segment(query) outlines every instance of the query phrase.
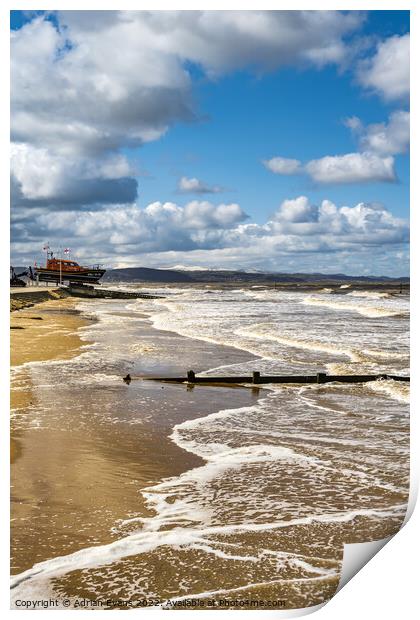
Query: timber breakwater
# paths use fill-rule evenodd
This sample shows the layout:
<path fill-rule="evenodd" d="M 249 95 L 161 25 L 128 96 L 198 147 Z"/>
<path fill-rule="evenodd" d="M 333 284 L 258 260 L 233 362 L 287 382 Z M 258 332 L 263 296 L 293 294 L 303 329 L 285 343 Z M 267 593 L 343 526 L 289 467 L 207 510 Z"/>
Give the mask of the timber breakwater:
<path fill-rule="evenodd" d="M 254 385 L 259 384 L 279 383 L 294 384 L 304 384 L 311 383 L 322 384 L 335 382 L 350 383 L 361 383 L 379 380 L 388 380 L 409 382 L 411 377 L 385 374 L 341 375 L 329 375 L 325 373 L 318 373 L 315 375 L 269 375 L 263 376 L 259 371 L 255 371 L 249 376 L 197 376 L 193 370 L 189 370 L 184 377 L 144 377 L 144 379 L 165 382 L 197 384 L 235 384 L 250 383 Z M 133 378 L 129 375 L 123 379 L 127 384 Z"/>

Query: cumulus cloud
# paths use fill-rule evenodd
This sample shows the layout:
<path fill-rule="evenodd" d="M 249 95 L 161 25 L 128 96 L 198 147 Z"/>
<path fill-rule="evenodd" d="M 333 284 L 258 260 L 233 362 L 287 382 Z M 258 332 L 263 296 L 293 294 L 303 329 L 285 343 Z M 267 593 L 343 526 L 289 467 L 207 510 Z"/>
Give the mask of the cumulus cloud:
<path fill-rule="evenodd" d="M 263 160 L 263 164 L 267 169 L 276 174 L 283 175 L 292 175 L 301 172 L 301 163 L 299 160 L 280 157 L 275 157 L 268 160 Z"/>
<path fill-rule="evenodd" d="M 376 123 L 368 125 L 365 128 L 359 118 L 357 126 L 354 123 L 354 119 L 347 119 L 347 125 L 357 132 L 362 150 L 372 152 L 382 156 L 400 154 L 408 150 L 410 138 L 410 113 L 402 110 L 391 112 L 388 123 Z M 348 122 L 353 121 L 353 128 Z"/>
<path fill-rule="evenodd" d="M 339 207 L 325 200 L 319 207 L 311 204 L 305 196 L 285 201 L 265 224 L 249 223 L 239 204 L 215 204 L 197 200 L 183 206 L 170 202 L 154 202 L 141 209 L 134 203 L 138 192 L 136 174 L 123 152 L 161 138 L 175 122 L 193 122 L 197 116 L 192 93 L 196 67 L 213 80 L 233 70 L 251 70 L 258 74 L 289 65 L 320 67 L 330 64 L 342 65 L 349 53 L 348 37 L 360 27 L 364 16 L 358 12 L 322 11 L 62 11 L 51 21 L 38 16 L 11 35 L 11 135 L 15 147 L 12 153 L 13 231 L 15 259 L 22 264 L 32 260 L 46 239 L 58 246 L 63 238 L 83 256 L 113 264 L 119 262 L 167 264 L 207 258 L 210 263 L 236 267 L 259 261 L 268 267 L 298 255 L 319 256 L 321 252 L 363 252 L 368 247 L 406 242 L 407 224 L 393 217 L 384 207 L 362 204 L 351 207 Z M 371 154 L 355 153 L 300 164 L 298 160 L 275 158 L 266 161 L 267 168 L 279 174 L 293 174 L 303 170 L 321 183 L 394 179 L 392 152 L 385 153 L 379 127 L 365 132 Z M 389 99 L 397 99 L 404 90 L 395 67 L 385 72 L 386 57 L 403 58 L 398 41 L 378 47 L 375 57 L 361 67 L 357 77 L 364 86 L 376 90 Z M 197 179 L 186 178 L 183 188 L 195 186 L 195 193 L 215 193 L 215 187 Z M 391 120 L 384 128 L 387 143 L 395 150 L 402 140 Z M 51 211 L 61 210 L 59 218 L 51 218 Z"/>
<path fill-rule="evenodd" d="M 305 168 L 308 173 L 313 180 L 319 183 L 341 184 L 350 183 L 385 182 L 396 182 L 396 177 L 394 167 L 394 159 L 392 156 L 386 157 L 380 157 L 374 153 L 365 152 L 361 153 L 349 153 L 344 155 L 328 156 L 308 162 Z"/>
<path fill-rule="evenodd" d="M 48 150 L 21 143 L 12 145 L 11 151 L 12 201 L 15 208 L 25 205 L 48 206 L 61 209 L 69 206 L 133 202 L 137 196 L 137 181 L 128 175 L 134 171 L 127 160 L 121 155 L 107 156 L 93 160 L 54 154 Z"/>
<path fill-rule="evenodd" d="M 62 197 L 66 196 L 65 204 L 85 200 L 91 205 L 112 186 L 115 202 L 130 201 L 135 193 L 135 175 L 125 167 L 123 159 L 116 163 L 122 149 L 137 147 L 162 137 L 172 124 L 179 121 L 193 121 L 196 117 L 192 95 L 191 63 L 198 64 L 205 73 L 213 78 L 233 70 L 246 68 L 258 72 L 272 70 L 285 65 L 305 64 L 317 67 L 332 63 L 339 64 L 345 53 L 347 37 L 362 25 L 363 16 L 360 12 L 318 11 L 59 11 L 54 21 L 38 15 L 11 35 L 11 136 L 14 143 L 49 151 L 39 161 L 37 174 L 34 163 L 25 165 L 12 182 L 21 189 L 17 196 L 29 201 L 54 199 L 56 207 L 60 208 Z M 86 180 L 87 160 L 115 158 L 113 165 L 104 162 L 94 184 L 92 175 Z M 71 197 L 71 191 L 77 192 L 77 183 L 67 183 L 67 178 L 75 179 L 78 168 L 82 185 L 89 186 L 81 194 Z M 214 193 L 219 189 L 198 181 L 195 188 L 196 193 Z M 114 196 L 119 186 L 124 186 L 121 196 Z M 65 186 L 65 193 L 58 191 L 58 186 Z M 114 179 L 128 179 L 114 184 Z M 102 181 L 104 190 L 98 190 Z"/>
<path fill-rule="evenodd" d="M 217 185 L 210 185 L 194 177 L 190 178 L 184 176 L 179 179 L 177 188 L 180 193 L 210 194 L 221 193 L 226 189 Z"/>
<path fill-rule="evenodd" d="M 264 70 L 271 70 L 278 67 L 302 62 L 321 66 L 342 61 L 346 48 L 345 37 L 361 26 L 364 16 L 361 12 L 319 11 L 204 11 L 152 12 L 140 14 L 138 18 L 153 32 L 158 47 L 163 51 L 177 54 L 201 65 L 209 75 L 215 75 L 248 66 Z"/>
<path fill-rule="evenodd" d="M 252 265 L 260 268 L 284 270 L 285 260 L 299 260 L 300 269 L 307 260 L 310 270 L 320 266 L 329 254 L 334 253 L 334 266 L 341 262 L 347 253 L 353 257 L 360 253 L 369 255 L 371 260 L 383 253 L 385 247 L 403 253 L 408 237 L 408 223 L 392 215 L 383 205 L 362 202 L 352 206 L 339 206 L 326 199 L 318 205 L 311 203 L 306 195 L 282 201 L 274 214 L 264 223 L 246 222 L 247 216 L 236 203 L 214 205 L 206 201 L 192 201 L 183 206 L 170 202 L 153 202 L 142 209 L 135 205 L 108 206 L 100 212 L 72 210 L 62 212 L 57 220 L 53 221 L 48 212 L 39 211 L 35 216 L 28 212 L 26 220 L 17 219 L 13 221 L 15 243 L 13 248 L 18 264 L 33 262 L 34 256 L 39 255 L 43 242 L 48 239 L 52 246 L 59 245 L 64 237 L 80 258 L 93 259 L 109 264 L 156 265 L 166 266 L 180 262 L 187 264 L 199 264 L 237 269 Z"/>
<path fill-rule="evenodd" d="M 183 207 L 171 202 L 162 202 L 156 201 L 141 209 L 135 205 L 105 207 L 100 213 L 96 211 L 69 211 L 61 213 L 57 221 L 47 213 L 41 213 L 35 221 L 42 231 L 41 235 L 50 239 L 57 235 L 60 239 L 63 235 L 88 240 L 91 246 L 124 246 L 129 247 L 133 244 L 143 252 L 182 249 L 186 251 L 196 246 L 206 246 L 210 239 L 217 240 L 222 233 L 236 227 L 248 217 L 236 203 L 214 205 L 206 201 L 191 201 Z"/>
<path fill-rule="evenodd" d="M 395 35 L 379 43 L 374 56 L 361 62 L 357 74 L 359 83 L 366 88 L 375 91 L 388 101 L 400 100 L 408 97 L 410 84 L 410 35 L 406 34 L 401 36 Z"/>
<path fill-rule="evenodd" d="M 316 53 L 316 63 L 338 62 L 340 54 L 331 54 L 343 40 L 344 36 L 360 26 L 363 17 L 357 12 L 343 13 L 336 11 L 110 11 L 104 16 L 102 12 L 64 11 L 58 13 L 59 28 L 40 16 L 12 34 L 11 48 L 12 102 L 12 138 L 17 141 L 49 146 L 61 152 L 94 153 L 117 149 L 121 144 L 134 146 L 159 138 L 174 121 L 194 119 L 191 97 L 191 77 L 184 65 L 183 60 L 199 63 L 209 74 L 222 73 L 238 68 L 271 69 L 284 65 L 308 61 Z"/>
<path fill-rule="evenodd" d="M 276 213 L 274 219 L 281 222 L 282 221 L 295 223 L 312 222 L 317 221 L 318 217 L 318 208 L 310 203 L 309 199 L 305 196 L 300 196 L 300 197 L 283 201 Z"/>
<path fill-rule="evenodd" d="M 176 57 L 161 53 L 143 39 L 141 29 L 129 21 L 117 16 L 98 30 L 96 20 L 88 20 L 90 27 L 84 29 L 78 24 L 66 26 L 65 17 L 58 31 L 51 21 L 38 18 L 12 34 L 11 49 L 12 103 L 12 138 L 16 141 L 48 146 L 58 152 L 95 155 L 127 144 L 138 145 L 159 138 L 174 120 L 192 118 L 189 77 Z"/>
<path fill-rule="evenodd" d="M 278 157 L 263 163 L 267 168 L 276 174 L 287 174 L 298 173 L 307 174 L 314 182 L 322 184 L 344 184 L 378 182 L 396 182 L 393 156 L 382 157 L 373 152 L 363 152 L 361 153 L 349 153 L 344 155 L 328 156 L 313 160 L 303 165 L 295 160 L 289 160 Z M 288 164 L 292 161 L 297 164 Z M 272 161 L 272 165 L 267 165 Z"/>
<path fill-rule="evenodd" d="M 365 126 L 360 118 L 354 116 L 343 119 L 343 124 L 351 130 L 357 137 L 359 144 L 360 152 L 353 152 L 342 155 L 328 156 L 312 160 L 304 164 L 297 160 L 278 157 L 263 161 L 264 166 L 273 173 L 281 175 L 296 174 L 307 174 L 314 182 L 322 184 L 342 184 L 380 182 L 386 182 L 391 183 L 397 180 L 394 168 L 394 155 L 401 154 L 408 150 L 410 137 L 410 113 L 403 110 L 396 110 L 390 114 L 388 122 L 376 123 Z"/>

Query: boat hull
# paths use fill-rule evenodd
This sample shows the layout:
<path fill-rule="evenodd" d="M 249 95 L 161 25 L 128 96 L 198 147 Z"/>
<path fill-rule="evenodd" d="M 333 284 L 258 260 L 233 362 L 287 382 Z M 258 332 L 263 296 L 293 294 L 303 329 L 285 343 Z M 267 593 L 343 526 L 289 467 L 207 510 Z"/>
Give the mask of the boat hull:
<path fill-rule="evenodd" d="M 62 270 L 63 271 L 36 267 L 34 271 L 35 280 L 58 283 L 63 282 L 94 283 L 97 283 L 104 274 L 106 270 L 104 269 L 88 269 L 69 272 Z"/>

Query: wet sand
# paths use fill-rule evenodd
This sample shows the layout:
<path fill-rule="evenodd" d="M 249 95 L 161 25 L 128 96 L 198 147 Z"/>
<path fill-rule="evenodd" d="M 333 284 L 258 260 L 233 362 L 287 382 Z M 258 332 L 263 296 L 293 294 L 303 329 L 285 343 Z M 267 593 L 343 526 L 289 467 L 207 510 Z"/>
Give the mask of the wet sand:
<path fill-rule="evenodd" d="M 28 362 L 41 361 L 57 359 L 68 359 L 78 354 L 80 348 L 84 343 L 76 332 L 78 328 L 82 327 L 89 322 L 86 318 L 82 318 L 80 314 L 75 308 L 77 301 L 73 297 L 41 302 L 34 307 L 12 312 L 10 321 L 11 333 L 11 351 L 10 362 L 12 367 L 21 365 Z"/>
<path fill-rule="evenodd" d="M 244 406 L 255 401 L 257 394 L 248 389 L 204 388 L 189 390 L 184 386 L 172 385 L 163 387 L 152 382 L 134 381 L 129 387 L 121 381 L 112 386 L 90 385 L 87 377 L 81 404 L 79 391 L 73 402 L 71 389 L 61 385 L 56 391 L 32 386 L 30 367 L 24 366 L 14 372 L 12 399 L 15 416 L 12 421 L 12 573 L 16 574 L 31 567 L 36 563 L 92 546 L 112 542 L 125 532 L 115 528 L 119 521 L 128 517 L 151 516 L 139 491 L 144 487 L 158 483 L 162 478 L 174 476 L 202 464 L 200 458 L 179 448 L 168 437 L 174 425 L 187 419 L 209 414 L 227 406 Z M 75 300 L 67 299 L 38 305 L 35 309 L 22 311 L 12 315 L 12 325 L 25 328 L 11 331 L 12 347 L 12 363 L 15 367 L 30 361 L 70 360 L 80 353 L 86 344 L 75 331 L 88 324 L 88 319 L 74 310 Z M 145 353 L 140 364 L 143 374 L 154 374 L 157 368 L 171 371 L 173 353 L 169 351 L 166 356 Z M 143 336 L 146 352 L 148 341 L 153 342 L 154 352 L 159 346 L 159 338 L 169 337 L 146 325 Z M 224 348 L 198 343 L 204 359 L 217 354 L 222 360 Z M 135 419 L 124 420 L 129 408 L 138 399 L 140 404 Z M 111 404 L 112 410 L 108 421 L 101 415 Z M 174 346 L 180 351 L 179 341 L 187 340 L 174 336 Z M 235 350 L 234 355 L 239 358 L 244 354 Z"/>
<path fill-rule="evenodd" d="M 35 308 L 19 307 L 11 313 L 10 324 L 10 366 L 16 370 L 12 376 L 12 385 L 20 389 L 11 389 L 11 411 L 18 410 L 33 406 L 34 400 L 31 378 L 29 373 L 25 371 L 23 365 L 30 362 L 38 362 L 57 359 L 69 359 L 78 354 L 83 343 L 76 330 L 88 323 L 74 308 L 76 304 L 75 299 L 66 298 L 40 302 Z M 19 437 L 12 431 L 11 436 L 11 463 L 22 453 Z M 16 367 L 22 366 L 21 371 Z"/>

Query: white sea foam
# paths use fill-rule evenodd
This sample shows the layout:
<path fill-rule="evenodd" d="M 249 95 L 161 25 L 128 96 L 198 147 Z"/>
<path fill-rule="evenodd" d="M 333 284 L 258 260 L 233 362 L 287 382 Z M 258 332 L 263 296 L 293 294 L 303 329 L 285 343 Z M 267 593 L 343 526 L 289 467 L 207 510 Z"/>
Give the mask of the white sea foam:
<path fill-rule="evenodd" d="M 298 525 L 309 525 L 313 523 L 343 523 L 348 522 L 359 516 L 380 517 L 403 515 L 407 509 L 405 504 L 390 508 L 366 509 L 332 513 L 327 515 L 315 515 L 289 521 L 281 521 L 265 523 L 243 523 L 236 525 L 205 527 L 201 529 L 191 528 L 176 528 L 164 531 L 140 531 L 106 545 L 89 547 L 65 556 L 61 556 L 35 564 L 32 568 L 11 577 L 11 588 L 19 590 L 13 595 L 17 598 L 25 596 L 25 586 L 26 582 L 57 578 L 75 570 L 93 568 L 110 564 L 131 556 L 149 552 L 155 549 L 166 545 L 178 548 L 195 544 L 211 544 L 211 536 L 220 534 L 227 535 L 237 533 L 271 531 L 282 528 L 287 528 Z M 33 587 L 34 583 L 28 583 L 29 587 Z"/>
<path fill-rule="evenodd" d="M 339 572 L 335 569 L 321 569 L 318 567 L 314 567 L 305 563 L 300 563 L 296 560 L 295 562 L 291 561 L 289 562 L 291 566 L 299 567 L 319 574 L 315 576 L 306 576 L 303 578 L 284 578 L 259 582 L 251 582 L 243 586 L 229 588 L 225 588 L 181 596 L 172 598 L 162 604 L 162 608 L 167 609 L 174 607 L 178 603 L 184 600 L 213 598 L 223 595 L 250 590 L 251 591 L 263 587 L 279 584 L 286 584 L 328 580 L 336 577 Z"/>
<path fill-rule="evenodd" d="M 372 291 L 351 291 L 351 292 L 347 294 L 350 296 L 366 298 L 373 299 L 378 299 L 389 298 L 390 294 L 386 292 Z"/>
<path fill-rule="evenodd" d="M 336 356 L 346 356 L 353 362 L 369 362 L 376 358 L 395 359 L 407 359 L 407 355 L 395 352 L 391 352 L 369 349 L 358 350 L 354 348 L 318 340 L 306 338 L 296 338 L 285 335 L 272 333 L 275 326 L 268 324 L 255 325 L 245 329 L 237 330 L 238 334 L 259 339 L 276 341 L 287 346 L 300 348 L 313 351 L 321 351 Z"/>
<path fill-rule="evenodd" d="M 315 297 L 310 297 L 303 300 L 303 304 L 324 307 L 339 311 L 345 311 L 356 312 L 365 317 L 371 318 L 386 317 L 392 317 L 407 316 L 407 310 L 401 309 L 396 309 L 384 306 L 369 306 L 360 304 L 341 302 L 326 300 Z"/>
<path fill-rule="evenodd" d="M 333 345 L 318 341 L 309 339 L 298 338 L 288 337 L 290 336 L 275 335 L 264 330 L 265 324 L 256 325 L 246 330 L 237 330 L 239 334 L 246 335 L 256 338 L 271 340 L 290 346 L 317 351 L 321 351 L 335 355 L 345 355 L 354 361 L 362 361 L 361 354 L 354 350 L 346 348 L 340 350 Z"/>
<path fill-rule="evenodd" d="M 376 392 L 383 393 L 403 403 L 410 403 L 410 384 L 405 382 L 401 382 L 392 380 L 378 380 L 378 381 L 366 383 L 366 387 L 370 390 Z"/>

